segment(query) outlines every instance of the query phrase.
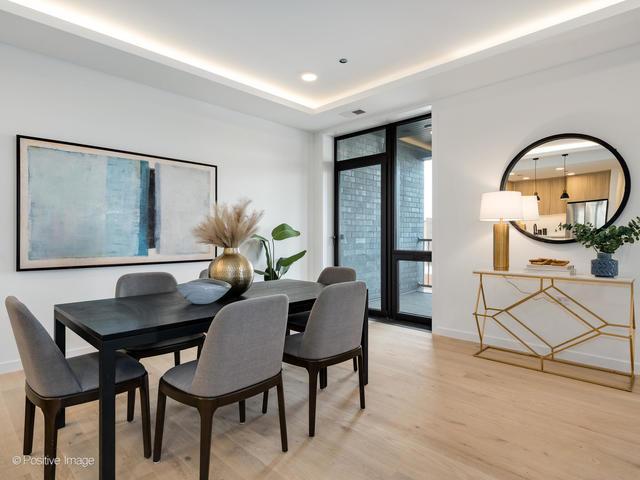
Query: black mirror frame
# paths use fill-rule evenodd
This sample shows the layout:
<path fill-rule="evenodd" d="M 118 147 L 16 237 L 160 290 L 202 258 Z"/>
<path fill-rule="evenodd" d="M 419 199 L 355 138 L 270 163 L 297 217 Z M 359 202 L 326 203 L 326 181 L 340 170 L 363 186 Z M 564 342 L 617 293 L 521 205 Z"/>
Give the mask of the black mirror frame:
<path fill-rule="evenodd" d="M 631 182 L 629 169 L 625 161 L 615 148 L 606 142 L 598 138 L 588 135 L 576 133 L 564 133 L 546 137 L 535 142 L 529 145 L 519 152 L 508 165 L 503 174 L 500 185 L 500 190 L 506 190 L 509 174 L 520 160 L 532 149 L 549 142 L 562 139 L 575 138 L 591 141 L 600 145 L 610 151 L 618 161 L 623 171 L 625 182 L 625 187 L 623 197 L 619 206 L 612 216 L 605 224 L 602 228 L 606 228 L 614 223 L 620 215 L 626 206 L 630 195 Z M 515 221 L 510 221 L 514 228 L 526 236 L 534 240 L 546 243 L 555 244 L 561 244 L 574 243 L 576 239 L 553 240 L 534 235 L 531 233 L 520 228 Z"/>

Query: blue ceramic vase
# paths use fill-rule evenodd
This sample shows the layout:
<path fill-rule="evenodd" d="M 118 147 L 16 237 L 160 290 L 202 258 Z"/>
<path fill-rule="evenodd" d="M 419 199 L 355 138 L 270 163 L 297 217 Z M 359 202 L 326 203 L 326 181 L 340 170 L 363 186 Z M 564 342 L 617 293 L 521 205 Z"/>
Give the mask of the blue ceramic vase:
<path fill-rule="evenodd" d="M 591 274 L 597 277 L 601 277 L 612 278 L 618 276 L 618 261 L 612 258 L 611 254 L 607 253 L 598 252 L 597 257 L 591 261 Z"/>

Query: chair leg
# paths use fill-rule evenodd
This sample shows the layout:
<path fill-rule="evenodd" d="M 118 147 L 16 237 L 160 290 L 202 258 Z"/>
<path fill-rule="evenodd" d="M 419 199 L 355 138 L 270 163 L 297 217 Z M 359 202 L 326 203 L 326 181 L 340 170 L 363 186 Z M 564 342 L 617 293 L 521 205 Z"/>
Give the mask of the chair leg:
<path fill-rule="evenodd" d="M 354 372 L 357 372 L 358 370 L 358 366 L 357 359 L 355 356 L 353 359 L 353 368 Z"/>
<path fill-rule="evenodd" d="M 24 429 L 24 434 L 23 455 L 29 455 L 32 453 L 33 441 L 34 428 L 35 414 L 35 405 L 25 395 L 25 406 Z"/>
<path fill-rule="evenodd" d="M 280 426 L 281 440 L 281 445 L 283 453 L 288 451 L 287 427 L 286 422 L 285 409 L 284 394 L 282 376 L 281 374 L 277 386 L 278 408 Z M 268 390 L 266 390 L 264 398 L 268 398 Z"/>
<path fill-rule="evenodd" d="M 129 390 L 127 394 L 127 420 L 128 422 L 132 422 L 134 420 L 134 416 L 136 395 L 136 389 L 134 388 L 130 390 Z"/>
<path fill-rule="evenodd" d="M 263 392 L 262 413 L 265 414 L 267 413 L 268 409 L 269 390 L 265 390 L 265 392 Z"/>
<path fill-rule="evenodd" d="M 312 368 L 308 370 L 309 376 L 309 436 L 314 438 L 315 434 L 316 405 L 317 390 L 318 376 L 318 370 Z"/>
<path fill-rule="evenodd" d="M 209 476 L 210 455 L 212 432 L 212 422 L 214 410 L 212 407 L 207 406 L 203 406 L 199 408 L 201 420 L 200 458 L 200 472 L 199 476 L 200 480 L 208 480 Z"/>
<path fill-rule="evenodd" d="M 146 373 L 141 381 L 140 388 L 141 415 L 142 419 L 143 449 L 144 457 L 148 459 L 151 455 L 151 439 L 150 416 L 149 386 L 148 375 Z"/>
<path fill-rule="evenodd" d="M 154 445 L 153 458 L 153 462 L 159 462 L 161 457 L 162 444 L 164 424 L 166 404 L 166 396 L 160 387 L 158 394 L 156 417 L 156 421 Z"/>
<path fill-rule="evenodd" d="M 359 375 L 359 385 L 360 407 L 361 409 L 365 409 L 365 392 L 364 371 L 362 367 L 363 365 L 363 356 L 361 352 L 357 357 L 357 362 L 359 365 L 358 371 Z"/>
<path fill-rule="evenodd" d="M 320 388 L 324 390 L 327 386 L 328 382 L 328 369 L 329 368 L 325 367 L 320 370 L 319 375 L 320 373 Z"/>
<path fill-rule="evenodd" d="M 176 366 L 180 365 L 181 361 L 181 358 L 180 351 L 175 351 L 174 354 L 174 362 L 175 366 Z"/>
<path fill-rule="evenodd" d="M 55 463 L 57 447 L 57 431 L 56 420 L 61 407 L 60 402 L 53 402 L 48 403 L 43 410 L 44 415 L 45 431 L 44 454 L 45 458 L 44 473 L 44 480 L 54 480 L 56 463 Z"/>
<path fill-rule="evenodd" d="M 239 419 L 241 424 L 245 423 L 246 419 L 246 401 L 244 400 L 240 400 L 238 406 L 239 404 Z"/>

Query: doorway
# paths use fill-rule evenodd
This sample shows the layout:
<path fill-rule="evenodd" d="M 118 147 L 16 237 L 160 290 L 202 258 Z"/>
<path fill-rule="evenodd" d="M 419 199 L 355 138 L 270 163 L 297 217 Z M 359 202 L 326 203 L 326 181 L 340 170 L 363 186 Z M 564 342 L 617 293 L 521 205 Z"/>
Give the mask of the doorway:
<path fill-rule="evenodd" d="M 431 114 L 335 138 L 334 149 L 335 169 L 334 256 L 336 264 L 355 268 L 359 279 L 365 281 L 369 290 L 371 314 L 385 316 L 395 320 L 412 322 L 431 328 L 432 242 L 432 137 Z"/>

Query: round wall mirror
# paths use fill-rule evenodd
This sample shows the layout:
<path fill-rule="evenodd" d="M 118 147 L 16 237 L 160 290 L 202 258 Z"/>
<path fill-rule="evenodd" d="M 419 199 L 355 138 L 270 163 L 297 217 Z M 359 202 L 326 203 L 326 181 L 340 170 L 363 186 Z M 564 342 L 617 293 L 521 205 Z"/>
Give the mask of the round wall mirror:
<path fill-rule="evenodd" d="M 569 133 L 551 136 L 540 140 L 523 149 L 509 164 L 502 178 L 500 190 L 520 191 L 523 196 L 532 197 L 524 201 L 524 221 L 511 222 L 519 231 L 533 239 L 550 243 L 567 243 L 575 241 L 570 233 L 558 226 L 565 223 L 590 223 L 597 227 L 611 226 L 627 204 L 631 185 L 629 171 L 624 159 L 612 146 L 597 138 L 586 135 Z"/>

